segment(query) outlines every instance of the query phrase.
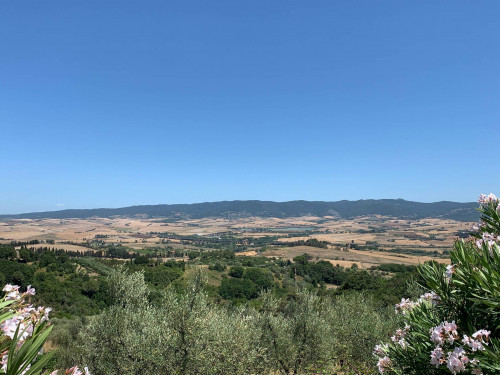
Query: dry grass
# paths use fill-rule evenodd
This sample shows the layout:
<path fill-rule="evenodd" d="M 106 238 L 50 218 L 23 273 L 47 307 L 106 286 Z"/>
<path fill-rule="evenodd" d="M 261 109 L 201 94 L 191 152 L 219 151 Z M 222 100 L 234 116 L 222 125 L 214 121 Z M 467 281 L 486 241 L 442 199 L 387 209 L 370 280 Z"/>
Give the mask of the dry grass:
<path fill-rule="evenodd" d="M 354 262 L 361 268 L 368 268 L 372 266 L 387 263 L 396 263 L 412 265 L 417 265 L 429 260 L 435 260 L 444 263 L 449 263 L 449 259 L 432 257 L 397 254 L 391 254 L 383 252 L 371 251 L 362 251 L 350 249 L 347 251 L 330 248 L 324 249 L 306 246 L 297 246 L 293 247 L 279 247 L 265 251 L 262 255 L 269 257 L 277 257 L 287 259 L 292 259 L 297 256 L 302 255 L 306 253 L 319 260 L 326 260 L 335 264 L 351 266 Z"/>

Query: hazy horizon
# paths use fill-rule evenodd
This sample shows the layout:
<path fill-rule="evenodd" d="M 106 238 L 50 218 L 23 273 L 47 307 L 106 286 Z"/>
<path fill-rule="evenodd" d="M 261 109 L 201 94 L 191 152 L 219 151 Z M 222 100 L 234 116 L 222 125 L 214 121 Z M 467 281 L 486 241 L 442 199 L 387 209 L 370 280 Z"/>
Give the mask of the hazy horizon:
<path fill-rule="evenodd" d="M 283 201 L 302 199 L 330 201 L 389 197 L 421 202 L 449 201 L 473 202 L 480 193 L 497 192 L 500 182 L 497 152 L 499 135 L 500 53 L 497 48 L 499 2 L 371 1 L 269 1 L 264 3 L 227 1 L 185 2 L 123 0 L 118 8 L 101 1 L 71 2 L 55 0 L 41 3 L 3 2 L 0 6 L 3 54 L 0 58 L 0 125 L 2 132 L 0 213 L 10 214 L 77 208 L 122 207 L 133 205 L 187 203 L 241 199 Z"/>

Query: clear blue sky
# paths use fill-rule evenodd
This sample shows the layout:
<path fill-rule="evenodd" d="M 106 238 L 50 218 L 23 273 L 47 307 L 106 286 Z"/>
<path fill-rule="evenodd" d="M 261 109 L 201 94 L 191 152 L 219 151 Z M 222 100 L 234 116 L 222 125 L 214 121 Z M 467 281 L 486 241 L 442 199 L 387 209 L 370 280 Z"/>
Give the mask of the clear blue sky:
<path fill-rule="evenodd" d="M 1 1 L 0 6 L 0 214 L 69 208 L 118 207 L 139 204 L 180 203 L 241 199 L 285 200 L 328 200 L 382 198 L 401 198 L 426 202 L 439 200 L 474 201 L 480 193 L 500 192 L 500 1 L 365 1 L 339 0 L 193 1 L 139 0 L 32 1 Z"/>

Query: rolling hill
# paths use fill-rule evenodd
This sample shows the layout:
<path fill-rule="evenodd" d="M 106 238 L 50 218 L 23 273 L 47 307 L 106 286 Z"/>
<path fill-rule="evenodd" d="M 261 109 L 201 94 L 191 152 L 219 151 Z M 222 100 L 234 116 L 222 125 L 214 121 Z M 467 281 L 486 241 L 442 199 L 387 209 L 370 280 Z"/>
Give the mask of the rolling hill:
<path fill-rule="evenodd" d="M 436 218 L 451 219 L 461 221 L 476 221 L 479 217 L 477 210 L 477 203 L 464 203 L 445 201 L 430 203 L 413 202 L 401 199 L 370 199 L 366 200 L 326 202 L 322 201 L 297 201 L 279 202 L 254 200 L 210 202 L 191 204 L 176 204 L 142 205 L 119 208 L 69 209 L 57 211 L 37 212 L 14 215 L 0 215 L 0 218 L 26 218 L 30 219 L 53 218 L 57 219 L 143 215 L 149 217 L 182 218 L 230 217 L 247 217 L 252 216 L 286 218 L 309 215 L 318 216 L 333 216 L 345 218 L 368 215 L 380 215 L 396 217 L 401 219 Z"/>

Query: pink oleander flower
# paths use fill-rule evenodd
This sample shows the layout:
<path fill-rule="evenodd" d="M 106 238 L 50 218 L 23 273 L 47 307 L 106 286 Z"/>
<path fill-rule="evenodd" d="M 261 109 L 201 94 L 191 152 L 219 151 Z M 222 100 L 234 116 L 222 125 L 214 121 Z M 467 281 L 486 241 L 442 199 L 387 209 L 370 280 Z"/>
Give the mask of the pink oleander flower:
<path fill-rule="evenodd" d="M 7 284 L 3 289 L 3 291 L 7 293 L 5 297 L 5 300 L 20 300 L 24 297 L 28 296 L 29 295 L 35 295 L 35 289 L 30 286 L 32 285 L 29 285 L 26 292 L 22 294 L 20 294 L 19 289 L 20 287 L 16 285 Z"/>
<path fill-rule="evenodd" d="M 481 342 L 486 342 L 489 340 L 489 336 L 491 333 L 491 332 L 487 330 L 481 329 L 473 334 L 472 337 L 475 339 L 483 341 Z"/>
<path fill-rule="evenodd" d="M 1 370 L 5 372 L 6 374 L 7 370 L 8 356 L 8 351 L 6 351 L 2 353 L 2 357 L 0 362 L 1 366 Z"/>
<path fill-rule="evenodd" d="M 381 357 L 385 356 L 388 348 L 388 345 L 386 344 L 382 344 L 380 345 L 376 345 L 374 349 L 373 354 L 376 356 Z"/>
<path fill-rule="evenodd" d="M 455 339 L 458 339 L 457 326 L 453 320 L 451 323 L 445 321 L 444 324 L 443 328 L 445 333 L 448 337 L 448 340 L 447 340 L 451 345 Z"/>
<path fill-rule="evenodd" d="M 497 238 L 496 234 L 493 234 L 485 232 L 485 233 L 482 234 L 482 237 L 483 241 L 489 242 L 492 241 L 494 242 Z"/>
<path fill-rule="evenodd" d="M 401 312 L 404 316 L 405 315 L 410 311 L 417 306 L 417 303 L 414 302 L 409 299 L 402 298 L 400 303 L 395 305 L 395 311 L 397 314 Z"/>
<path fill-rule="evenodd" d="M 408 325 L 404 325 L 406 326 L 402 329 L 397 329 L 395 333 L 396 334 L 391 337 L 391 341 L 392 341 L 398 344 L 403 348 L 406 348 L 407 343 L 406 342 L 405 337 L 409 331 L 410 330 L 410 326 Z"/>
<path fill-rule="evenodd" d="M 442 348 L 438 346 L 431 352 L 431 359 L 430 363 L 436 367 L 437 368 L 442 364 L 446 362 L 443 350 Z"/>
<path fill-rule="evenodd" d="M 42 306 L 39 306 L 33 313 L 33 314 L 38 322 L 39 319 L 40 323 L 47 321 L 49 320 L 48 314 L 53 310 L 51 308 Z"/>
<path fill-rule="evenodd" d="M 438 345 L 442 345 L 444 344 L 444 340 L 442 334 L 441 328 L 439 325 L 438 327 L 434 327 L 430 332 L 431 333 L 430 338 L 430 340 L 434 343 Z"/>
<path fill-rule="evenodd" d="M 478 248 L 482 248 L 483 242 L 483 240 L 481 239 L 477 239 L 476 238 L 475 243 Z"/>
<path fill-rule="evenodd" d="M 452 343 L 459 338 L 457 331 L 457 326 L 453 320 L 451 323 L 444 321 L 439 325 L 430 329 L 430 340 L 436 344 L 441 346 L 446 342 L 450 344 L 454 344 Z"/>
<path fill-rule="evenodd" d="M 456 347 L 453 352 L 448 352 L 448 359 L 446 362 L 447 367 L 454 375 L 460 372 L 466 371 L 466 366 L 469 362 L 469 358 L 468 358 L 466 353 L 462 347 Z"/>
<path fill-rule="evenodd" d="M 432 306 L 434 306 L 438 305 L 440 300 L 441 300 L 440 296 L 438 295 L 433 291 L 430 292 L 422 295 L 421 295 L 418 301 L 420 303 L 424 302 L 425 301 L 430 302 Z"/>
<path fill-rule="evenodd" d="M 5 320 L 1 325 L 0 323 L 0 329 L 3 331 L 4 335 L 13 340 L 16 331 L 19 326 L 19 346 L 29 337 L 33 334 L 34 327 L 32 322 L 28 318 L 28 320 L 24 319 L 20 316 L 14 316 L 13 318 Z"/>
<path fill-rule="evenodd" d="M 466 335 L 465 334 L 462 340 L 462 343 L 472 349 L 473 353 L 474 352 L 478 350 L 482 351 L 485 350 L 485 349 L 482 342 L 478 340 L 476 340 Z"/>
<path fill-rule="evenodd" d="M 384 357 L 379 359 L 377 366 L 380 373 L 384 373 L 385 371 L 385 370 L 389 369 L 392 364 L 390 358 L 387 356 Z"/>
<path fill-rule="evenodd" d="M 20 287 L 16 285 L 6 284 L 3 289 L 4 292 L 9 292 L 7 293 L 14 291 L 18 291 Z"/>
<path fill-rule="evenodd" d="M 21 296 L 19 292 L 19 287 L 20 286 L 7 284 L 3 289 L 6 293 L 5 300 L 20 300 L 21 298 Z"/>
<path fill-rule="evenodd" d="M 87 367 L 84 368 L 84 372 L 83 372 L 76 366 L 66 370 L 64 375 L 91 375 Z M 56 374 L 54 375 L 57 375 L 57 371 Z"/>
<path fill-rule="evenodd" d="M 454 272 L 454 268 L 455 266 L 451 264 L 451 265 L 446 266 L 446 270 L 445 275 L 448 280 L 450 280 L 451 279 Z"/>
<path fill-rule="evenodd" d="M 480 195 L 478 199 L 478 203 L 482 205 L 486 205 L 490 203 L 496 203 L 498 202 L 498 198 L 492 193 L 491 193 L 487 196 L 484 194 L 480 194 Z"/>
<path fill-rule="evenodd" d="M 18 311 L 20 316 L 21 316 L 24 318 L 30 318 L 36 310 L 32 305 L 28 305 L 28 306 L 22 308 Z"/>
<path fill-rule="evenodd" d="M 479 239 L 475 239 L 475 243 L 476 245 L 479 249 L 478 248 L 479 252 L 483 247 L 485 245 L 489 252 L 490 256 L 493 256 L 494 251 L 499 251 L 499 246 L 498 242 L 500 241 L 500 237 L 498 235 L 494 234 L 487 233 L 483 233 L 481 238 Z"/>
<path fill-rule="evenodd" d="M 491 248 L 495 245 L 498 240 L 499 240 L 497 235 L 485 232 L 486 233 L 482 233 L 482 238 L 477 240 L 476 243 L 476 244 L 478 247 L 482 247 L 483 244 L 486 244 L 490 250 L 491 253 Z"/>
<path fill-rule="evenodd" d="M 36 293 L 35 288 L 32 288 L 31 285 L 28 285 L 27 290 L 24 294 L 25 295 L 30 295 L 34 296 Z"/>
<path fill-rule="evenodd" d="M 401 346 L 401 348 L 405 349 L 407 346 L 407 340 L 406 342 L 405 338 L 402 338 L 396 342 L 397 344 Z"/>
<path fill-rule="evenodd" d="M 12 339 L 13 339 L 16 331 L 19 325 L 19 329 L 21 332 L 24 328 L 24 325 L 17 315 L 15 316 L 10 319 L 5 320 L 1 325 L 0 323 L 0 327 L 2 330 L 4 335 Z"/>
<path fill-rule="evenodd" d="M 395 305 L 395 310 L 396 314 L 400 313 L 406 315 L 415 308 L 419 306 L 424 302 L 428 302 L 432 304 L 432 306 L 436 306 L 442 298 L 433 291 L 432 291 L 421 295 L 417 301 L 412 301 L 407 298 L 402 298 L 400 303 Z"/>

